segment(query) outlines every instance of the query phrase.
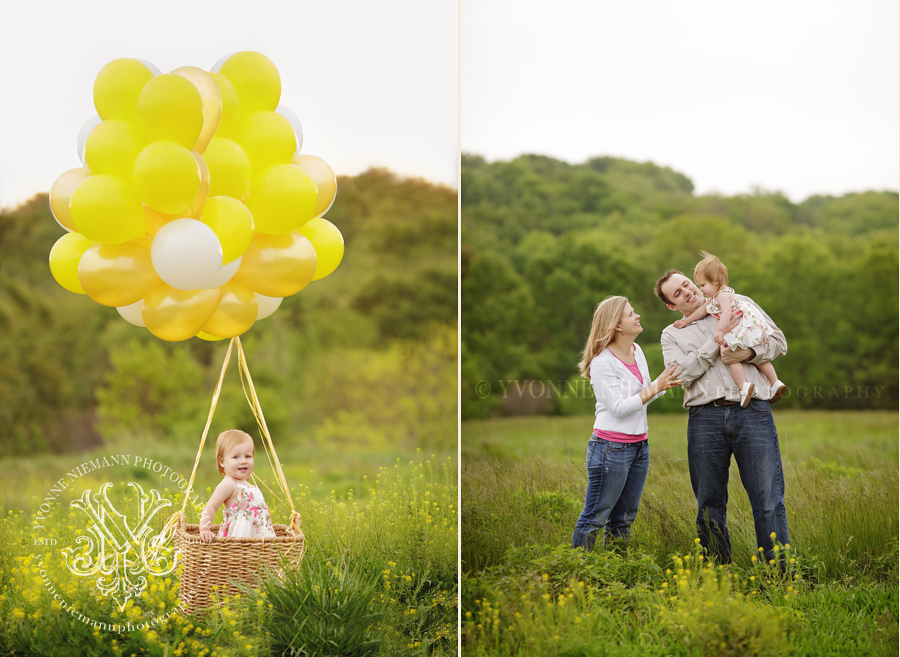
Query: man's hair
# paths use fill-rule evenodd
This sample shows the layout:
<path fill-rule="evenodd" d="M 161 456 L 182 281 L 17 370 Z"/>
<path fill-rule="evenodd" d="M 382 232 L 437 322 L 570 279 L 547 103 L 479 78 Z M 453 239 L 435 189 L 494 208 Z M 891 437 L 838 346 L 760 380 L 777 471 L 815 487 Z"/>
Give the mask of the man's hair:
<path fill-rule="evenodd" d="M 664 273 L 664 274 L 656 283 L 654 289 L 655 294 L 666 304 L 669 305 L 673 303 L 662 293 L 662 285 L 666 283 L 672 275 L 677 274 L 684 275 L 681 271 L 674 269 L 670 269 Z"/>

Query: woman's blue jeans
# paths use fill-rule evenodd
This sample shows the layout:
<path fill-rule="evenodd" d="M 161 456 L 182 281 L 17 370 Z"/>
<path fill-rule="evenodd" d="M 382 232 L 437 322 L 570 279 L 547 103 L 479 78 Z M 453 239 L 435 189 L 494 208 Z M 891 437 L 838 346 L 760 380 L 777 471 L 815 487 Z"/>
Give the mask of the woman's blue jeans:
<path fill-rule="evenodd" d="M 640 498 L 647 476 L 649 465 L 649 449 L 647 440 L 635 443 L 620 443 L 604 440 L 590 439 L 586 454 L 588 481 L 584 508 L 576 524 L 572 539 L 572 548 L 583 547 L 585 551 L 592 551 L 599 532 L 605 529 L 604 546 L 608 537 L 628 539 L 631 525 L 637 514 Z"/>
<path fill-rule="evenodd" d="M 753 515 L 757 547 L 762 547 L 767 561 L 775 557 L 771 535 L 775 533 L 777 541 L 784 545 L 789 542 L 784 496 L 785 487 L 777 433 L 769 403 L 762 400 L 753 399 L 745 410 L 738 405 L 717 407 L 711 404 L 689 408 L 688 431 L 688 461 L 692 487 L 697 500 L 697 530 L 701 543 L 719 563 L 730 563 L 731 547 L 726 515 L 730 461 L 734 454 L 742 483 L 748 495 Z"/>

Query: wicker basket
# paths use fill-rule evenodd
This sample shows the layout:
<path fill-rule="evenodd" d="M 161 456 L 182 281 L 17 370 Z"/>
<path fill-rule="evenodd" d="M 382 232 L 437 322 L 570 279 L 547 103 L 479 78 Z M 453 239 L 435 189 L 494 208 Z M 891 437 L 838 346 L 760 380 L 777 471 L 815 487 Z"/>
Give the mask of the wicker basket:
<path fill-rule="evenodd" d="M 208 544 L 200 540 L 198 524 L 185 524 L 185 512 L 180 512 L 174 535 L 175 550 L 179 553 L 183 568 L 180 578 L 181 586 L 179 596 L 180 602 L 192 613 L 205 610 L 211 605 L 210 594 L 215 584 L 218 594 L 232 595 L 238 592 L 235 582 L 250 583 L 259 575 L 263 575 L 263 565 L 277 572 L 281 567 L 280 554 L 284 555 L 297 568 L 303 555 L 305 538 L 298 522 L 299 516 L 295 516 L 294 525 L 296 535 L 292 534 L 288 525 L 274 524 L 275 538 L 216 537 Z M 220 525 L 212 525 L 211 532 L 217 533 Z"/>

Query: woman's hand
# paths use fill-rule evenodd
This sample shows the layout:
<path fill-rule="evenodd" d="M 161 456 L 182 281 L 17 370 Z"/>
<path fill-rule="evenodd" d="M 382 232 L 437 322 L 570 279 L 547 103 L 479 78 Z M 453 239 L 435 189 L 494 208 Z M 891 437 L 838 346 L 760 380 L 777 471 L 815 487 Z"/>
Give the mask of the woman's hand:
<path fill-rule="evenodd" d="M 200 537 L 202 542 L 206 543 L 210 543 L 216 536 L 213 532 L 207 529 L 201 529 L 200 532 Z"/>
<path fill-rule="evenodd" d="M 644 404 L 648 403 L 651 399 L 661 392 L 676 387 L 680 387 L 683 381 L 678 378 L 682 372 L 678 369 L 678 365 L 674 363 L 667 367 L 659 377 L 645 389 L 641 393 L 641 399 Z"/>

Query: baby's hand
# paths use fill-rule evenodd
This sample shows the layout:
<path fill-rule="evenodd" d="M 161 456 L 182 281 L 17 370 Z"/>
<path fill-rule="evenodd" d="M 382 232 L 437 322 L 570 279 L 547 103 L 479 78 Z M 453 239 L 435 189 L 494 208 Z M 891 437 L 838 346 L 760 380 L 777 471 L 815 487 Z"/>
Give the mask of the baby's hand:
<path fill-rule="evenodd" d="M 677 320 L 673 325 L 675 328 L 680 329 L 685 328 L 688 324 L 687 320 L 681 319 L 683 320 Z"/>
<path fill-rule="evenodd" d="M 717 330 L 713 336 L 714 342 L 721 346 L 727 346 L 724 339 L 724 335 L 723 331 Z"/>
<path fill-rule="evenodd" d="M 200 534 L 201 540 L 205 543 L 209 543 L 217 536 L 213 532 L 207 529 L 202 529 L 204 530 L 200 530 Z"/>

